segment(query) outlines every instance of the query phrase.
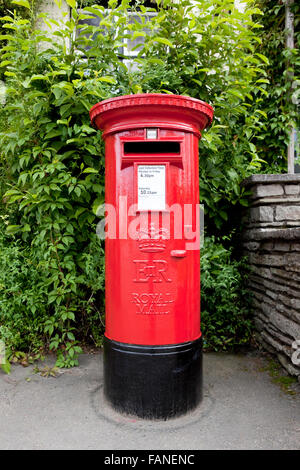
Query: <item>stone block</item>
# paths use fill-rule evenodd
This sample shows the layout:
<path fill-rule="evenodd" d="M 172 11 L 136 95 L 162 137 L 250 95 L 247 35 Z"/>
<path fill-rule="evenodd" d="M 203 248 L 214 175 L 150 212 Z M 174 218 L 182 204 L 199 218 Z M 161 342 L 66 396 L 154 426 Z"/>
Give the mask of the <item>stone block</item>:
<path fill-rule="evenodd" d="M 262 338 L 270 344 L 275 350 L 279 352 L 284 352 L 289 358 L 291 355 L 291 346 L 286 346 L 288 345 L 283 344 L 275 338 L 266 332 L 264 330 L 261 334 Z"/>
<path fill-rule="evenodd" d="M 299 273 L 298 272 L 300 273 L 300 265 L 294 264 L 295 265 L 290 265 L 289 268 L 290 272 L 291 271 Z"/>
<path fill-rule="evenodd" d="M 296 298 L 292 299 L 294 298 L 290 299 L 291 307 L 297 310 L 300 310 L 300 299 L 294 299 Z"/>
<path fill-rule="evenodd" d="M 267 325 L 266 326 L 266 330 L 270 335 L 278 340 L 282 343 L 286 345 L 290 350 L 292 353 L 291 346 L 293 342 L 290 337 L 286 336 L 285 336 L 280 332 L 269 324 Z"/>
<path fill-rule="evenodd" d="M 295 339 L 300 339 L 300 324 L 296 323 L 290 319 L 282 315 L 278 312 L 274 310 L 273 310 L 270 316 L 270 323 L 275 325 L 275 327 L 276 327 L 284 333 Z"/>
<path fill-rule="evenodd" d="M 291 362 L 286 356 L 280 353 L 277 354 L 278 359 L 282 366 L 286 369 L 289 374 L 297 377 L 300 378 L 300 367 L 298 367 Z"/>
<path fill-rule="evenodd" d="M 268 184 L 272 183 L 287 184 L 287 183 L 292 184 L 300 184 L 300 174 L 281 174 L 275 173 L 277 174 L 255 174 L 247 178 L 243 183 L 245 185 L 249 185 L 253 186 L 255 184 Z"/>
<path fill-rule="evenodd" d="M 255 207 L 250 209 L 250 220 L 254 222 L 273 222 L 273 208 L 269 206 L 258 206 L 260 207 Z"/>
<path fill-rule="evenodd" d="M 300 269 L 300 253 L 288 253 L 284 255 L 284 257 L 286 261 L 286 266 L 289 270 L 291 267 L 292 266 L 298 266 Z"/>
<path fill-rule="evenodd" d="M 287 262 L 284 255 L 279 255 L 267 254 L 261 255 L 254 253 L 250 253 L 249 258 L 249 262 L 253 264 L 267 266 L 267 267 L 278 266 L 285 266 Z"/>
<path fill-rule="evenodd" d="M 285 279 L 285 281 L 280 280 L 282 281 L 279 282 L 286 282 L 286 280 L 292 281 L 294 284 L 298 284 L 298 282 L 300 286 L 300 275 L 294 272 L 290 272 L 289 270 L 289 266 L 286 266 L 286 269 L 272 268 L 270 269 L 272 276 L 276 276 L 281 277 Z M 255 268 L 258 269 L 260 268 Z"/>
<path fill-rule="evenodd" d="M 272 274 L 270 269 L 268 268 L 258 267 L 254 265 L 252 266 L 251 267 L 251 271 L 261 277 L 268 279 L 272 278 Z"/>
<path fill-rule="evenodd" d="M 250 228 L 244 232 L 243 236 L 244 240 L 253 240 L 257 241 L 264 240 L 289 240 L 294 241 L 297 243 L 300 239 L 300 227 L 282 228 L 282 226 L 278 228 Z"/>
<path fill-rule="evenodd" d="M 290 195 L 297 195 L 299 194 L 300 186 L 298 185 L 289 184 L 284 186 L 285 194 Z"/>
<path fill-rule="evenodd" d="M 290 244 L 285 242 L 276 242 L 274 245 L 274 250 L 277 251 L 283 251 L 288 252 L 290 249 Z"/>
<path fill-rule="evenodd" d="M 260 337 L 257 338 L 264 350 L 265 350 L 271 353 L 271 354 L 275 354 L 277 353 L 276 349 L 275 349 L 267 342 L 266 342 L 264 338 L 260 336 Z"/>
<path fill-rule="evenodd" d="M 275 196 L 280 196 L 284 194 L 284 190 L 282 185 L 280 184 L 259 184 L 254 187 L 252 191 L 253 197 L 258 198 L 262 197 Z"/>
<path fill-rule="evenodd" d="M 291 251 L 300 251 L 300 243 L 292 243 L 290 246 Z"/>
<path fill-rule="evenodd" d="M 300 314 L 298 311 L 294 310 L 288 306 L 286 306 L 279 298 L 279 300 L 276 306 L 276 310 L 281 313 L 288 318 L 289 318 L 299 324 L 300 324 Z"/>
<path fill-rule="evenodd" d="M 265 322 L 261 320 L 257 317 L 254 318 L 254 323 L 257 330 L 257 331 L 262 332 L 264 330 L 265 326 Z"/>
<path fill-rule="evenodd" d="M 277 300 L 278 296 L 278 294 L 270 290 L 266 290 L 266 295 L 270 297 L 271 299 L 276 300 Z"/>
<path fill-rule="evenodd" d="M 275 220 L 278 221 L 294 221 L 299 222 L 299 226 L 300 224 L 300 205 L 291 205 L 285 206 L 281 205 L 283 206 L 278 206 L 276 207 L 276 211 Z"/>
<path fill-rule="evenodd" d="M 275 310 L 275 306 L 273 306 L 266 302 L 262 302 L 261 307 L 262 310 L 266 317 L 270 320 L 270 318 L 273 314 Z"/>
<path fill-rule="evenodd" d="M 243 246 L 246 250 L 251 251 L 257 251 L 259 249 L 260 245 L 260 243 L 256 242 L 250 242 L 246 243 L 243 243 Z"/>
<path fill-rule="evenodd" d="M 265 328 L 268 323 L 268 319 L 260 310 L 256 310 L 255 313 L 255 314 L 254 318 L 259 320 L 263 322 L 264 328 Z"/>
<path fill-rule="evenodd" d="M 285 196 L 276 197 L 272 197 L 260 198 L 255 200 L 252 205 L 254 207 L 258 205 L 280 205 L 284 203 L 285 204 L 289 203 L 293 205 L 296 205 L 300 203 L 300 197 L 298 196 L 289 196 L 285 195 Z"/>
<path fill-rule="evenodd" d="M 272 251 L 274 248 L 274 242 L 265 242 L 261 244 L 261 250 L 270 251 Z"/>

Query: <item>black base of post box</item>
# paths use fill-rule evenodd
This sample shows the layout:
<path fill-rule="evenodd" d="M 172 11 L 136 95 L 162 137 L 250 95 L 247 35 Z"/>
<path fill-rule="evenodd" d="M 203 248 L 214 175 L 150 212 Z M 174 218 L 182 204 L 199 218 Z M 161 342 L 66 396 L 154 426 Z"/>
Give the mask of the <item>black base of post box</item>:
<path fill-rule="evenodd" d="M 181 415 L 195 408 L 200 402 L 202 398 L 202 338 L 191 342 L 176 345 L 152 346 L 131 345 L 110 340 L 105 337 L 104 344 L 104 395 L 113 408 L 119 412 L 138 416 L 147 419 L 166 419 Z"/>

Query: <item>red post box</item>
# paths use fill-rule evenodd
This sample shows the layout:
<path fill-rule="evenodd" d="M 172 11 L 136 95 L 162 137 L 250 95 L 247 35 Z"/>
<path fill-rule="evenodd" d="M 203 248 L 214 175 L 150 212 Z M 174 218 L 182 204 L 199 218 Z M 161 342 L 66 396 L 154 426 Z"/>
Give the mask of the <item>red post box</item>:
<path fill-rule="evenodd" d="M 193 408 L 200 402 L 202 394 L 202 343 L 200 327 L 200 272 L 198 144 L 201 130 L 211 123 L 214 109 L 205 102 L 184 96 L 157 94 L 137 94 L 109 99 L 96 104 L 90 111 L 91 121 L 95 127 L 102 130 L 105 141 L 106 177 L 106 210 L 111 214 L 107 218 L 105 247 L 106 285 L 106 327 L 104 349 L 104 392 L 107 399 L 116 410 L 146 418 L 160 418 L 165 419 L 182 414 Z"/>

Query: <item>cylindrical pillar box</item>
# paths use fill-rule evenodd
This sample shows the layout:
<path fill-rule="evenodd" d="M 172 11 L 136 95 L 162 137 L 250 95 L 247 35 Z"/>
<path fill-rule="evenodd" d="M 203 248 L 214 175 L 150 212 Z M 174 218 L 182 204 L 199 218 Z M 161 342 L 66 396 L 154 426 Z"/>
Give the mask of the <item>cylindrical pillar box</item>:
<path fill-rule="evenodd" d="M 194 408 L 202 399 L 202 347 L 200 325 L 200 258 L 198 141 L 201 136 L 200 131 L 212 122 L 213 108 L 205 102 L 184 96 L 157 94 L 138 94 L 109 99 L 96 104 L 90 111 L 91 121 L 96 128 L 104 130 L 106 167 L 105 186 L 107 218 L 105 248 L 106 286 L 106 326 L 104 346 L 104 392 L 107 399 L 116 410 L 146 418 L 156 418 L 165 419 L 182 414 Z"/>

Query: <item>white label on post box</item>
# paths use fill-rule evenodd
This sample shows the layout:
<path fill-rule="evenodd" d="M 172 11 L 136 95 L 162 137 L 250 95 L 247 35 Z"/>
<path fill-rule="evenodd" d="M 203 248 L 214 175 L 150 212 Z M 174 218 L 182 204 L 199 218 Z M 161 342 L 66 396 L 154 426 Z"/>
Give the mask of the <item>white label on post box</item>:
<path fill-rule="evenodd" d="M 157 211 L 161 210 L 165 210 L 166 184 L 165 165 L 138 165 L 138 210 Z"/>

